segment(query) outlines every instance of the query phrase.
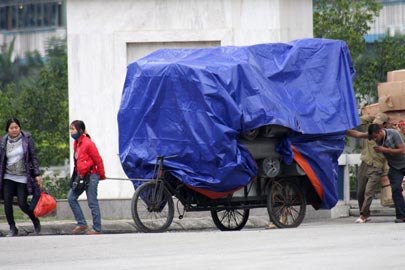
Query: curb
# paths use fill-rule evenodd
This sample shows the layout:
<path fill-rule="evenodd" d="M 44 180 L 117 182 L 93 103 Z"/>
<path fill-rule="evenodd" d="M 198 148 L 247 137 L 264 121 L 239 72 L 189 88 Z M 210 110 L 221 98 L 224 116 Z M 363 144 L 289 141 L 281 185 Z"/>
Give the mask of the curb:
<path fill-rule="evenodd" d="M 206 217 L 198 218 L 186 217 L 182 219 L 175 218 L 167 231 L 185 231 L 208 230 L 217 230 L 217 229 L 211 218 Z M 41 227 L 42 227 L 40 235 L 71 235 L 71 232 L 75 226 L 75 221 L 71 220 L 56 221 L 45 221 L 41 222 Z M 103 230 L 104 235 L 105 234 L 141 233 L 136 227 L 133 220 L 102 220 Z M 269 222 L 267 216 L 251 216 L 246 224 L 245 229 L 254 228 L 264 228 Z M 33 226 L 31 222 L 17 222 L 17 227 L 19 231 L 19 236 L 35 236 Z M 0 224 L 0 236 L 5 237 L 9 230 L 8 225 L 3 223 L 4 224 Z"/>

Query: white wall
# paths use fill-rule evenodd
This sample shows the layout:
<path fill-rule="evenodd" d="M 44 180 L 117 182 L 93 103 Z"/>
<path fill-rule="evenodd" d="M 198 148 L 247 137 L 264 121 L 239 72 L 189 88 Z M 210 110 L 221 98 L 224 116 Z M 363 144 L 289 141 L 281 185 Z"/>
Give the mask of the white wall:
<path fill-rule="evenodd" d="M 127 64 L 135 58 L 143 56 L 155 49 L 173 44 L 177 46 L 194 46 L 245 45 L 272 42 L 286 42 L 300 38 L 312 37 L 312 0 L 138 0 L 117 0 L 113 1 L 101 0 L 67 0 L 67 22 L 70 120 L 80 119 L 84 121 L 104 160 L 107 177 L 125 177 L 118 156 L 118 136 L 117 117 Z M 133 196 L 133 188 L 131 182 L 110 181 L 102 181 L 99 188 L 99 198 L 127 198 Z"/>

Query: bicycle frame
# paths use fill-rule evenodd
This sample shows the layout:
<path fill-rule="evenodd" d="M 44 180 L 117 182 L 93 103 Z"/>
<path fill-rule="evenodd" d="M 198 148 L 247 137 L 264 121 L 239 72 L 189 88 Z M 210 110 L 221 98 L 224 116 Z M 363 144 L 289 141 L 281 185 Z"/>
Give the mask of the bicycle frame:
<path fill-rule="evenodd" d="M 153 173 L 153 177 L 154 178 L 150 179 L 155 181 L 155 188 L 153 189 L 151 211 L 153 210 L 158 211 L 161 206 L 158 204 L 163 201 L 163 191 L 166 186 L 164 172 L 165 174 L 164 165 L 164 161 L 165 159 L 177 157 L 177 155 L 174 155 L 170 156 L 157 156 L 156 161 Z"/>
<path fill-rule="evenodd" d="M 165 170 L 164 160 L 178 155 L 164 157 L 164 156 L 157 157 L 153 172 L 153 177 L 137 188 L 132 200 L 132 214 L 137 227 L 143 232 L 164 232 L 170 225 L 174 216 L 174 207 L 173 196 L 184 206 L 183 215 L 177 207 L 180 220 L 186 211 L 210 211 L 215 225 L 221 230 L 240 230 L 246 224 L 250 209 L 267 207 L 271 219 L 279 227 L 295 227 L 301 223 L 305 215 L 306 197 L 306 187 L 303 183 L 305 176 L 285 176 L 281 178 L 259 177 L 239 190 L 219 199 L 212 199 L 194 190 Z M 285 219 L 287 213 L 290 219 Z"/>

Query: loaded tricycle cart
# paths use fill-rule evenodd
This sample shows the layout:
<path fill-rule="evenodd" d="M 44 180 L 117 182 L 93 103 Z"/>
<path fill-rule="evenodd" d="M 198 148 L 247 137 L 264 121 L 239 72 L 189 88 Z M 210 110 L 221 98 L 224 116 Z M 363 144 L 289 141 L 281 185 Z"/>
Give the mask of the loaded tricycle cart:
<path fill-rule="evenodd" d="M 307 205 L 312 205 L 316 209 L 331 209 L 337 202 L 338 159 L 345 146 L 345 131 L 359 125 L 356 102 L 352 84 L 354 71 L 347 46 L 343 41 L 322 39 L 302 39 L 285 44 L 281 43 L 192 49 L 164 49 L 158 50 L 130 64 L 128 68 L 118 116 L 120 161 L 126 174 L 133 181 L 135 189 L 131 206 L 133 218 L 138 228 L 144 232 L 162 232 L 168 229 L 173 220 L 176 206 L 180 220 L 186 211 L 209 211 L 216 226 L 221 230 L 241 230 L 248 221 L 250 209 L 267 208 L 270 221 L 280 228 L 296 227 L 304 220 Z"/>
<path fill-rule="evenodd" d="M 166 159 L 176 158 L 178 156 L 161 156 L 157 157 L 154 169 L 153 178 L 139 186 L 133 196 L 131 208 L 133 218 L 138 229 L 144 232 L 163 232 L 171 225 L 175 212 L 175 204 L 178 211 L 182 208 L 184 212 L 178 216 L 182 219 L 185 211 L 210 211 L 213 221 L 217 228 L 223 231 L 241 230 L 246 224 L 249 217 L 250 209 L 267 207 L 270 220 L 279 228 L 289 228 L 299 226 L 305 217 L 307 203 L 317 203 L 317 196 L 305 173 L 297 163 L 285 164 L 275 149 L 281 135 L 285 135 L 289 130 L 280 126 L 267 126 L 260 129 L 250 131 L 242 135 L 240 141 L 244 143 L 253 155 L 260 168 L 258 176 L 246 186 L 221 198 L 215 199 L 210 198 L 188 186 L 170 174 L 170 170 L 166 172 L 164 163 Z"/>

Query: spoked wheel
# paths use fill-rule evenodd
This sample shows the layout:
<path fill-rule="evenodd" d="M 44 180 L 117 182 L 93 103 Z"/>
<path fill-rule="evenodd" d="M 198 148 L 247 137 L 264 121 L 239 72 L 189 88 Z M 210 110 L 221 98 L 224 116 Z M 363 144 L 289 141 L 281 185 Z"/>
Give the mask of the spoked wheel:
<path fill-rule="evenodd" d="M 282 180 L 280 181 L 274 181 L 270 188 L 267 199 L 267 207 L 270 219 L 278 228 L 290 228 L 299 226 L 302 222 L 305 216 L 306 210 L 306 199 L 303 190 L 299 189 L 297 185 L 290 181 Z"/>
<path fill-rule="evenodd" d="M 174 206 L 172 197 L 169 191 L 164 186 L 162 182 L 151 181 L 143 184 L 137 188 L 133 196 L 131 207 L 132 216 L 137 227 L 137 228 L 143 232 L 165 232 L 172 222 L 174 215 Z"/>
<path fill-rule="evenodd" d="M 249 214 L 249 209 L 234 209 L 230 210 L 211 210 L 211 215 L 214 223 L 219 230 L 224 231 L 234 231 L 241 230 L 246 224 L 248 220 Z"/>

